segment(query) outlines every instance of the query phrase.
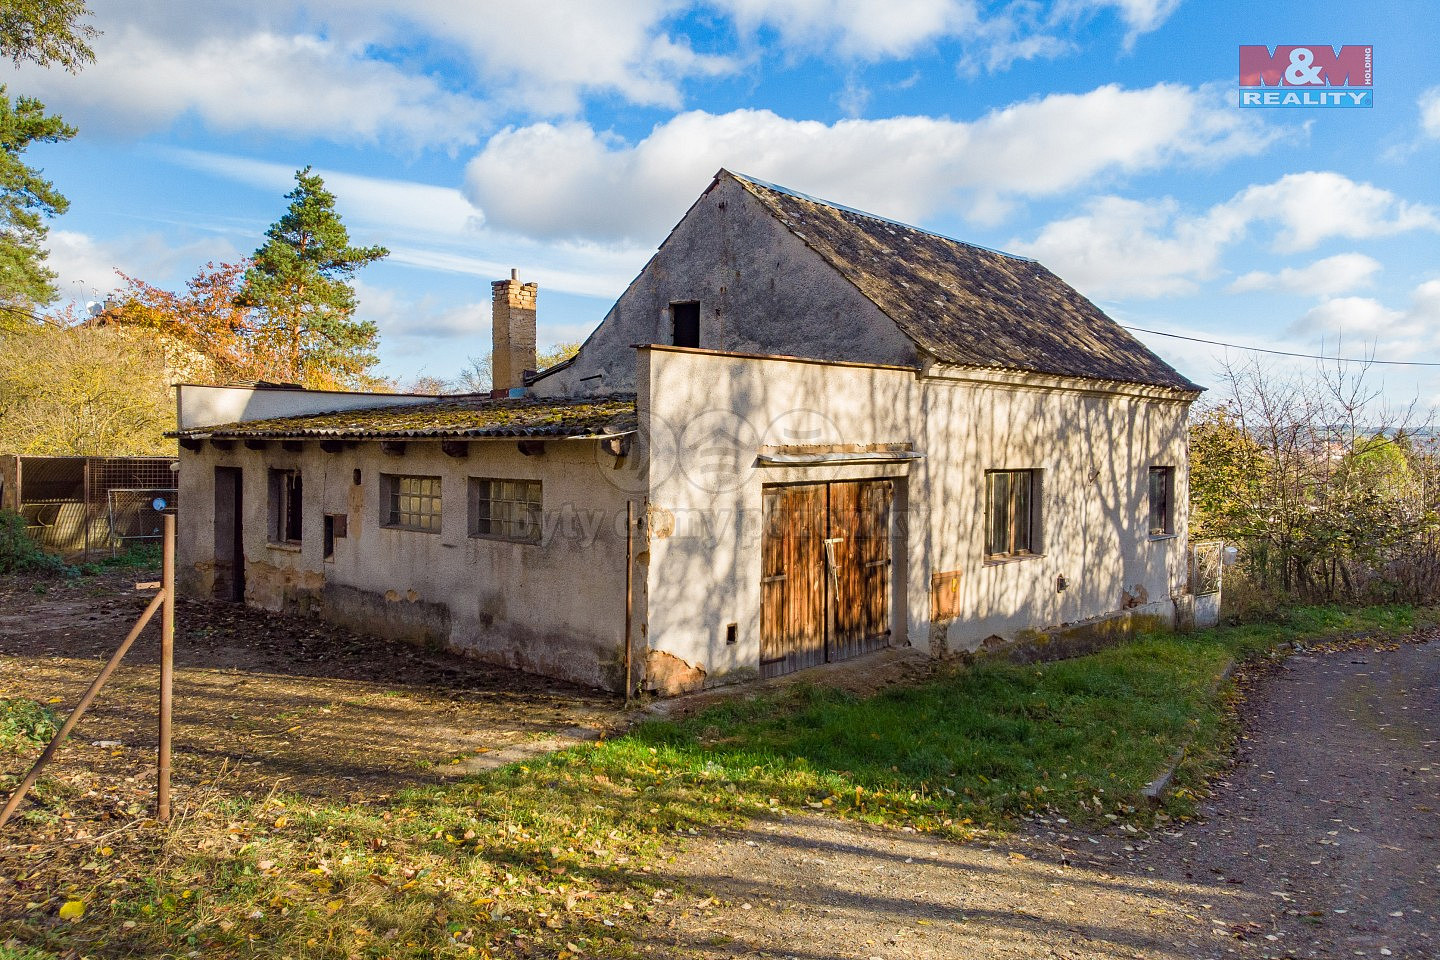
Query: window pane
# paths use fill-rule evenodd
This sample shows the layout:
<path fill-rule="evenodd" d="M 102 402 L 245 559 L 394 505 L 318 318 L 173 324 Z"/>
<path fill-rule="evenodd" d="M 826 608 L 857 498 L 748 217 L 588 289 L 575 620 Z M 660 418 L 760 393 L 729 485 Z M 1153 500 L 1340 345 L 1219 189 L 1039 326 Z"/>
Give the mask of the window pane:
<path fill-rule="evenodd" d="M 1149 530 L 1152 535 L 1163 535 L 1171 532 L 1172 528 L 1170 498 L 1172 469 L 1167 467 L 1151 467 L 1149 473 L 1149 501 L 1150 505 Z"/>
<path fill-rule="evenodd" d="M 1009 515 L 1009 488 L 1008 475 L 1003 473 L 990 473 L 989 477 L 990 483 L 990 539 L 989 552 L 993 554 L 1009 553 L 1010 534 Z"/>
<path fill-rule="evenodd" d="M 1031 548 L 1030 534 L 1031 520 L 1031 472 L 1021 471 L 1011 475 L 1013 538 L 1010 553 L 1029 552 Z"/>
<path fill-rule="evenodd" d="M 524 542 L 538 541 L 541 486 L 540 481 L 514 480 L 491 478 L 471 478 L 469 482 L 470 497 L 470 535 L 500 538 Z"/>

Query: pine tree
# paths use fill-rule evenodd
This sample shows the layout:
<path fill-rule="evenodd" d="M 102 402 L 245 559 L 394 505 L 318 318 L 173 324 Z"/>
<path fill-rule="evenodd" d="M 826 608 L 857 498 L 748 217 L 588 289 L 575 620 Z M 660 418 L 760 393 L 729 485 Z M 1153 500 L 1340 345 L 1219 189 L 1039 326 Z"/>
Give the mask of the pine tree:
<path fill-rule="evenodd" d="M 378 330 L 373 323 L 354 320 L 357 302 L 350 281 L 357 269 L 389 255 L 384 246 L 354 247 L 335 208 L 335 197 L 325 188 L 322 178 L 308 167 L 296 173 L 297 187 L 285 196 L 291 201 L 288 210 L 266 233 L 267 241 L 253 254 L 251 267 L 245 274 L 241 302 L 261 312 L 255 335 L 265 343 L 266 351 L 278 359 L 277 368 L 291 381 L 314 387 L 352 385 L 363 379 L 365 371 L 377 361 Z"/>
<path fill-rule="evenodd" d="M 24 163 L 23 154 L 32 143 L 52 143 L 70 139 L 76 132 L 56 115 L 47 114 L 40 100 L 22 96 L 12 102 L 4 86 L 0 84 L 0 328 L 18 326 L 30 318 L 37 308 L 56 299 L 55 273 L 47 267 L 44 242 L 48 229 L 44 219 L 65 213 L 69 202 L 39 171 Z"/>

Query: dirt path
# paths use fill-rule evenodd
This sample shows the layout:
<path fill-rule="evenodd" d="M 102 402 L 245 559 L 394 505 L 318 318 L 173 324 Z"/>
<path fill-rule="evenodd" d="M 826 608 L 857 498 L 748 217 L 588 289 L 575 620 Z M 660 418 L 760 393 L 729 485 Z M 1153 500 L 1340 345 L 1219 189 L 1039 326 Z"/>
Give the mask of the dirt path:
<path fill-rule="evenodd" d="M 679 895 L 667 905 L 646 949 L 661 956 L 839 958 L 1383 957 L 1440 958 L 1440 641 L 1372 650 L 1299 655 L 1253 685 L 1247 700 L 1247 731 L 1237 764 L 1205 809 L 1203 822 L 1169 832 L 1088 834 L 1052 820 L 996 844 L 957 844 L 813 816 L 762 822 L 693 843 L 664 872 Z"/>
<path fill-rule="evenodd" d="M 561 729 L 601 728 L 621 721 L 619 701 L 589 690 L 446 654 L 352 633 L 316 618 L 286 617 L 228 604 L 181 599 L 177 607 L 174 765 L 178 800 L 188 788 L 222 779 L 227 790 L 280 790 L 367 799 L 448 771 L 446 760 L 508 750 Z M 149 600 L 132 588 L 137 576 L 113 574 L 74 581 L 0 580 L 0 694 L 48 701 L 61 717 L 73 706 Z M 52 775 L 73 778 L 76 788 L 131 782 L 141 798 L 153 785 L 157 684 L 157 628 L 152 626 L 132 650 L 61 754 Z M 19 774 L 26 764 L 0 757 L 0 772 Z"/>

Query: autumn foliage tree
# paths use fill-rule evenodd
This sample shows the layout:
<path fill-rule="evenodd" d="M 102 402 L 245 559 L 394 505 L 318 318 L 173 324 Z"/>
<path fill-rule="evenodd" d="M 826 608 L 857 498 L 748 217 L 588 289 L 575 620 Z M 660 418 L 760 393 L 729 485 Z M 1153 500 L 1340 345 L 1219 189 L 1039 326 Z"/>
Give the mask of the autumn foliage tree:
<path fill-rule="evenodd" d="M 152 332 L 165 351 L 168 368 L 182 371 L 183 378 L 222 381 L 275 379 L 278 364 L 257 347 L 263 342 L 258 335 L 257 312 L 240 303 L 242 280 L 249 267 L 248 260 L 234 263 L 206 263 L 188 283 L 183 293 L 174 293 L 121 272 L 127 288 L 100 317 L 101 325 L 116 325 Z"/>

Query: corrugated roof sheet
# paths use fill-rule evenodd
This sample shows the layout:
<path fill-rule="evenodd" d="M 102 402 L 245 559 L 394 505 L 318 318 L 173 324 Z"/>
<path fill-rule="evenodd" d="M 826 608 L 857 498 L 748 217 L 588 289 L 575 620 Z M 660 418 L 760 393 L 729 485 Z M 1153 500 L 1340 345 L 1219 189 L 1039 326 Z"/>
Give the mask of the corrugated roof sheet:
<path fill-rule="evenodd" d="M 572 400 L 494 399 L 477 396 L 463 396 L 419 404 L 368 408 L 193 428 L 177 434 L 181 437 L 296 439 L 308 438 L 391 439 L 516 437 L 587 437 L 629 432 L 637 427 L 636 405 L 633 395 Z"/>
<path fill-rule="evenodd" d="M 1037 262 L 962 242 L 820 200 L 724 170 L 783 224 L 887 314 L 914 342 L 943 362 L 1197 390 L 1201 389 L 1162 360 L 1068 284 Z"/>

